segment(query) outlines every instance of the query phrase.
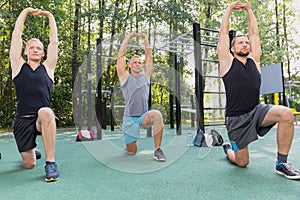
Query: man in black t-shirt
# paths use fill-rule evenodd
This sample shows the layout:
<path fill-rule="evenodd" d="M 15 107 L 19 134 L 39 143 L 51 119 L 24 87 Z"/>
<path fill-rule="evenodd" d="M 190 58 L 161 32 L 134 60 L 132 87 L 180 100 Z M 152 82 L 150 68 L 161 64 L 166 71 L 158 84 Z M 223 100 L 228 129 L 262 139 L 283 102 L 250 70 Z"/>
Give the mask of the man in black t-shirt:
<path fill-rule="evenodd" d="M 276 173 L 284 176 L 290 179 L 300 179 L 300 172 L 293 167 L 291 163 L 287 163 L 287 159 L 293 138 L 294 132 L 293 114 L 289 108 L 277 105 L 267 105 L 259 103 L 259 95 L 261 80 L 260 58 L 261 54 L 261 48 L 257 22 L 251 8 L 250 3 L 246 0 L 246 4 L 239 1 L 231 3 L 226 11 L 221 23 L 218 47 L 218 55 L 220 66 L 220 74 L 224 82 L 226 93 L 226 126 L 231 144 L 224 144 L 223 147 L 228 159 L 233 163 L 240 167 L 246 167 L 249 162 L 248 144 L 258 139 L 258 136 L 264 136 L 277 122 L 277 144 L 278 148 L 276 166 Z M 231 49 L 229 47 L 229 39 L 228 35 L 230 15 L 233 10 L 246 10 L 248 17 L 248 37 L 244 35 L 240 35 L 234 38 L 232 42 Z M 233 55 L 229 52 L 233 51 Z"/>
<path fill-rule="evenodd" d="M 45 169 L 46 173 L 45 181 L 53 181 L 58 180 L 59 175 L 54 157 L 55 152 L 56 130 L 56 118 L 50 106 L 50 92 L 54 78 L 54 72 L 58 57 L 58 39 L 56 23 L 53 16 L 50 12 L 31 8 L 26 8 L 18 16 L 12 36 L 10 52 L 10 60 L 12 72 L 12 78 L 15 85 L 17 97 L 17 107 L 13 125 L 13 131 L 17 146 L 22 158 L 22 163 L 26 169 L 31 169 L 35 167 L 36 163 L 36 135 L 42 135 L 45 153 L 46 161 Z M 27 58 L 27 62 L 22 56 L 22 37 L 23 28 L 27 15 L 31 13 L 33 16 L 47 17 L 49 21 L 50 31 L 50 42 L 47 51 L 47 59 L 41 64 L 42 59 L 45 55 L 43 43 L 38 39 L 34 38 L 27 41 L 24 54 Z"/>

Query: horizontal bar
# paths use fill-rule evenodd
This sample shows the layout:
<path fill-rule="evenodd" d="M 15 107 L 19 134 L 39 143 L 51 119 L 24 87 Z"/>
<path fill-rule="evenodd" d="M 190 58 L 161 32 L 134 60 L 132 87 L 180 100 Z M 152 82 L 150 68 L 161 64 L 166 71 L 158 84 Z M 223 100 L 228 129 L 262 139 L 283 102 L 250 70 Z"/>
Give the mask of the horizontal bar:
<path fill-rule="evenodd" d="M 219 63 L 219 61 L 217 60 L 203 59 L 202 60 L 202 61 L 211 62 L 215 62 Z"/>
<path fill-rule="evenodd" d="M 202 93 L 209 94 L 227 94 L 224 92 L 204 92 Z"/>
<path fill-rule="evenodd" d="M 200 28 L 200 30 L 209 31 L 217 33 L 219 33 L 219 31 L 218 30 L 214 30 L 206 28 Z"/>
<path fill-rule="evenodd" d="M 216 108 L 204 108 L 204 110 L 223 110 L 227 108 L 224 107 L 220 107 L 222 108 L 218 107 Z"/>
<path fill-rule="evenodd" d="M 101 58 L 112 59 L 113 60 L 117 60 L 117 58 L 116 57 L 102 56 L 101 57 Z"/>
<path fill-rule="evenodd" d="M 182 38 L 187 35 L 191 33 L 192 33 L 193 30 L 190 31 L 185 33 L 172 40 L 161 47 L 159 48 L 163 48 L 169 45 L 170 44 L 174 43 L 174 42 L 179 40 L 179 38 Z"/>
<path fill-rule="evenodd" d="M 180 55 L 186 55 L 192 53 L 190 52 L 182 52 L 169 49 L 157 49 L 160 51 L 168 51 L 174 53 L 176 53 Z"/>
<path fill-rule="evenodd" d="M 207 38 L 216 39 L 218 42 L 218 37 L 210 36 L 203 34 L 202 36 L 203 38 Z"/>
<path fill-rule="evenodd" d="M 192 49 L 184 47 L 176 46 L 169 46 L 169 48 L 177 49 L 175 48 L 179 49 L 183 49 L 192 50 Z"/>
<path fill-rule="evenodd" d="M 101 43 L 103 45 L 101 46 L 108 45 L 120 46 L 122 44 L 116 43 L 112 43 L 105 42 Z M 143 45 L 132 45 L 128 44 L 127 47 L 141 48 L 145 48 L 144 47 Z"/>
<path fill-rule="evenodd" d="M 204 78 L 217 78 L 221 79 L 223 77 L 219 76 L 215 76 L 207 75 L 203 75 Z"/>
<path fill-rule="evenodd" d="M 203 126 L 224 126 L 225 124 L 226 123 L 222 124 L 206 124 Z"/>
<path fill-rule="evenodd" d="M 194 45 L 186 43 L 178 42 L 173 42 L 172 45 L 176 45 L 176 44 L 184 46 L 193 47 Z M 168 46 L 171 47 L 171 44 Z"/>

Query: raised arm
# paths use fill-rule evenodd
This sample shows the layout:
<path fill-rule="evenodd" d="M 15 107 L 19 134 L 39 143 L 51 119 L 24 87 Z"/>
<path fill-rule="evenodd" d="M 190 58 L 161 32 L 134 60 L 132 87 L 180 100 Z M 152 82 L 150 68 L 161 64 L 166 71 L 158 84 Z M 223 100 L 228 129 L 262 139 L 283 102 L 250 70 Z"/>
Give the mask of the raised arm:
<path fill-rule="evenodd" d="M 133 32 L 129 34 L 125 37 L 125 38 L 121 44 L 118 54 L 117 63 L 117 74 L 119 79 L 121 83 L 121 86 L 123 83 L 122 78 L 123 78 L 125 74 L 129 74 L 126 70 L 126 59 L 125 54 L 126 56 L 126 50 L 130 40 L 133 36 L 136 36 L 136 34 L 137 33 Z"/>
<path fill-rule="evenodd" d="M 256 19 L 251 8 L 251 7 L 250 3 L 246 0 L 245 9 L 247 10 L 248 16 L 248 27 L 249 39 L 251 50 L 250 49 L 251 55 L 251 56 L 255 61 L 260 72 L 260 64 L 259 66 L 260 61 L 261 51 L 261 47 L 259 35 L 258 26 Z"/>
<path fill-rule="evenodd" d="M 236 2 L 231 3 L 227 9 L 222 19 L 220 28 L 218 46 L 217 45 L 218 56 L 220 67 L 220 76 L 224 76 L 230 68 L 232 63 L 233 57 L 230 52 L 230 42 L 228 34 L 229 30 L 230 22 L 230 17 L 232 10 L 237 9 L 241 9 L 245 5 L 240 3 L 240 1 L 236 1 Z"/>
<path fill-rule="evenodd" d="M 16 21 L 14 29 L 12 33 L 12 36 L 10 50 L 10 60 L 12 71 L 12 77 L 16 77 L 14 76 L 18 73 L 25 61 L 22 56 L 22 37 L 23 29 L 26 18 L 29 13 L 35 14 L 40 11 L 39 10 L 31 8 L 26 8 L 21 12 Z"/>
<path fill-rule="evenodd" d="M 44 16 L 48 17 L 49 21 L 50 33 L 49 40 L 49 44 L 47 50 L 47 58 L 44 63 L 44 65 L 50 69 L 52 73 L 50 74 L 54 75 L 54 69 L 55 69 L 58 58 L 58 37 L 57 28 L 54 16 L 48 11 L 42 11 L 40 16 Z"/>
<path fill-rule="evenodd" d="M 145 60 L 144 71 L 146 76 L 149 81 L 150 81 L 150 78 L 152 73 L 153 67 L 153 63 L 152 48 L 150 46 L 146 36 L 144 34 L 140 33 L 139 36 L 143 39 L 145 47 Z"/>

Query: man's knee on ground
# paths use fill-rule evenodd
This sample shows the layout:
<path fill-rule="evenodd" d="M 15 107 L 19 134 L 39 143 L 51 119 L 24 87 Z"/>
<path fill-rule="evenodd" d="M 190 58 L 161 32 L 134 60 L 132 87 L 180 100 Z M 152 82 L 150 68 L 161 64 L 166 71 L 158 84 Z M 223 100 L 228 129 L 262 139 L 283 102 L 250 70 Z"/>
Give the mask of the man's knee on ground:
<path fill-rule="evenodd" d="M 137 151 L 133 151 L 127 150 L 127 154 L 130 155 L 134 155 L 138 152 Z"/>
<path fill-rule="evenodd" d="M 27 169 L 31 169 L 35 167 L 36 166 L 36 162 L 34 150 L 28 150 L 30 151 L 21 152 L 22 162 L 23 166 Z"/>
<path fill-rule="evenodd" d="M 243 168 L 247 166 L 249 163 L 249 158 L 248 149 L 249 148 L 245 147 L 244 148 L 236 152 L 235 152 L 234 163 L 238 166 Z"/>
<path fill-rule="evenodd" d="M 27 169 L 32 169 L 36 166 L 36 162 L 34 161 L 29 161 L 23 160 L 22 162 L 24 167 Z"/>
<path fill-rule="evenodd" d="M 237 160 L 236 159 L 235 164 L 239 167 L 245 168 L 249 163 L 249 160 Z"/>
<path fill-rule="evenodd" d="M 135 155 L 137 152 L 137 145 L 136 140 L 135 142 L 128 144 L 126 144 L 126 150 L 129 155 Z"/>

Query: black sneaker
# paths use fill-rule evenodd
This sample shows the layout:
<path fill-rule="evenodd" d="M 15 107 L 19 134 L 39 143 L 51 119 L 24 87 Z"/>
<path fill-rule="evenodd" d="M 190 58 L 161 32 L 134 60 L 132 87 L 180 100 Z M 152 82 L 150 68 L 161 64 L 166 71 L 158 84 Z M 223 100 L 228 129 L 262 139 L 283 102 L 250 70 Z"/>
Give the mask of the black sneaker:
<path fill-rule="evenodd" d="M 296 169 L 294 167 L 291 163 L 281 163 L 280 165 L 276 165 L 276 173 L 280 175 L 284 176 L 289 179 L 300 179 L 300 172 Z"/>
<path fill-rule="evenodd" d="M 154 153 L 154 157 L 153 158 L 158 161 L 161 162 L 162 162 L 166 161 L 166 157 L 163 152 L 160 148 L 159 148 L 155 150 Z"/>
<path fill-rule="evenodd" d="M 42 156 L 40 151 L 37 149 L 35 149 L 35 155 L 37 160 L 42 158 L 40 157 Z"/>
<path fill-rule="evenodd" d="M 232 149 L 231 144 L 226 142 L 227 143 L 223 143 L 222 147 L 223 146 L 224 153 L 227 155 L 227 151 L 230 149 Z"/>
<path fill-rule="evenodd" d="M 59 178 L 59 173 L 57 169 L 57 164 L 53 163 L 55 164 L 46 164 L 45 167 L 46 174 L 45 181 L 47 182 L 51 182 L 55 181 L 59 179 L 58 176 Z"/>

